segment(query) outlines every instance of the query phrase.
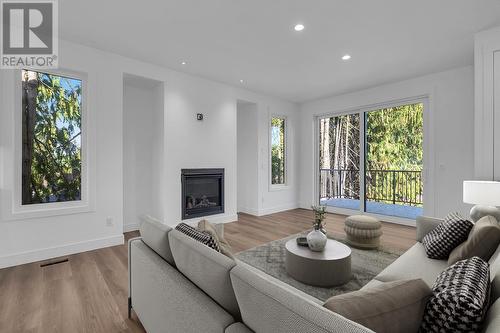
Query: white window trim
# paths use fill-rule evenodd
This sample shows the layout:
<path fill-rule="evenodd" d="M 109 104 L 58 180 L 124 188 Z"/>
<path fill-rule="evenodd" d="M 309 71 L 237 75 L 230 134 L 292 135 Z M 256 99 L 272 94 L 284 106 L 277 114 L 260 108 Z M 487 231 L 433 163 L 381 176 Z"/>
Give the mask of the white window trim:
<path fill-rule="evenodd" d="M 95 129 L 93 117 L 88 107 L 89 103 L 88 87 L 90 83 L 86 73 L 60 69 L 56 70 L 42 70 L 32 69 L 35 71 L 82 80 L 81 128 L 81 152 L 82 156 L 81 165 L 81 200 L 62 202 L 46 203 L 23 205 L 21 201 L 22 183 L 22 133 L 21 124 L 22 120 L 21 111 L 22 106 L 21 93 L 22 88 L 21 75 L 21 70 L 14 71 L 13 85 L 14 89 L 12 96 L 12 113 L 11 117 L 13 126 L 11 136 L 11 147 L 15 148 L 11 155 L 12 159 L 12 177 L 10 203 L 10 208 L 5 212 L 4 219 L 11 220 L 46 217 L 73 214 L 95 211 Z M 13 82 L 9 80 L 6 82 Z"/>
<path fill-rule="evenodd" d="M 423 171 L 424 193 L 424 215 L 434 216 L 435 208 L 435 191 L 434 184 L 435 160 L 435 155 L 434 146 L 430 143 L 434 141 L 434 137 L 433 104 L 432 93 L 427 93 L 413 97 L 403 98 L 381 103 L 377 103 L 350 108 L 335 112 L 328 112 L 314 115 L 314 180 L 313 195 L 315 204 L 319 204 L 320 199 L 319 184 L 320 177 L 319 170 L 319 120 L 326 117 L 332 117 L 358 113 L 362 120 L 366 112 L 384 108 L 390 108 L 408 104 L 419 103 L 423 103 L 424 107 L 424 118 L 423 129 L 424 131 L 423 144 L 424 153 L 423 158 L 424 167 Z M 416 221 L 409 219 L 400 217 L 385 215 L 381 215 L 365 212 L 364 200 L 360 200 L 360 209 L 354 210 L 335 207 L 327 207 L 327 212 L 347 215 L 362 214 L 378 217 L 385 221 L 394 223 L 414 226 Z M 360 173 L 364 174 L 364 169 L 365 149 L 364 145 L 360 145 Z M 360 133 L 364 138 L 364 126 L 361 125 L 364 121 L 360 121 Z M 360 195 L 364 198 L 364 187 L 362 187 Z"/>
<path fill-rule="evenodd" d="M 268 177 L 269 191 L 276 191 L 287 190 L 290 188 L 289 177 L 289 162 L 288 164 L 289 156 L 289 129 L 290 125 L 288 116 L 280 114 L 271 114 L 269 118 L 268 125 Z M 285 120 L 285 131 L 284 135 L 285 151 L 285 163 L 284 167 L 285 169 L 284 176 L 285 180 L 284 184 L 272 184 L 272 118 L 279 118 Z"/>

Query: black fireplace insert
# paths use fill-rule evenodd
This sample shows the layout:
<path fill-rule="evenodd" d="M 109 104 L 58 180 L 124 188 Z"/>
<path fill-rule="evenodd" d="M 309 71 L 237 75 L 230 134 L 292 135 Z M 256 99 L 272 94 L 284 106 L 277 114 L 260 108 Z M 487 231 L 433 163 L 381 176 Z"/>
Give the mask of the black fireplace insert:
<path fill-rule="evenodd" d="M 181 198 L 182 212 L 182 220 L 199 217 L 224 213 L 224 169 L 181 169 L 182 196 Z"/>

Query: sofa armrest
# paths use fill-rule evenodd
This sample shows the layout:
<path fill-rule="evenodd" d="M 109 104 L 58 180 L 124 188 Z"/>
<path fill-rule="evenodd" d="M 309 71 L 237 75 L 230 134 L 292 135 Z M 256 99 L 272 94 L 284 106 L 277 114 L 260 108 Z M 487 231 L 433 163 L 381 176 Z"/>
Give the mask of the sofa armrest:
<path fill-rule="evenodd" d="M 445 220 L 437 218 L 424 216 L 419 216 L 416 220 L 416 240 L 420 243 L 425 235 L 426 235 L 444 221 Z"/>
<path fill-rule="evenodd" d="M 292 287 L 284 288 L 282 284 L 277 284 L 275 279 L 269 279 L 264 274 L 257 274 L 245 266 L 238 263 L 230 272 L 232 284 L 240 307 L 243 323 L 254 332 L 274 332 L 301 333 L 306 332 L 329 333 L 345 332 L 354 333 L 374 333 L 373 331 L 338 314 L 329 310 L 321 305 L 302 297 L 301 292 Z"/>
<path fill-rule="evenodd" d="M 128 277 L 129 291 L 128 295 L 130 299 L 131 291 L 131 278 L 132 280 L 131 273 L 131 248 L 132 242 L 140 240 L 142 240 L 142 237 L 138 236 L 140 237 L 135 237 L 128 240 L 127 249 L 128 247 Z"/>
<path fill-rule="evenodd" d="M 190 332 L 221 333 L 229 326 L 235 322 L 234 318 L 212 299 L 148 246 L 142 241 L 134 240 L 130 243 L 131 298 L 134 311 L 147 332 Z"/>

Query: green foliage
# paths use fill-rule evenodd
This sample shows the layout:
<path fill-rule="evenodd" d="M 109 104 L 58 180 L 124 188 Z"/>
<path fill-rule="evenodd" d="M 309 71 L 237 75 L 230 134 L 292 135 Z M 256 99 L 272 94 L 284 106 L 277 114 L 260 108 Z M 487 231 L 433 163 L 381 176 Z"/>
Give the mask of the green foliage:
<path fill-rule="evenodd" d="M 418 103 L 365 112 L 366 196 L 368 200 L 415 205 L 421 205 L 423 189 L 421 174 L 423 163 L 423 103 Z M 359 199 L 360 187 L 360 136 L 359 129 L 360 125 L 359 114 L 352 114 L 320 119 L 320 168 L 327 170 L 322 170 L 320 188 L 322 197 L 335 197 Z"/>
<path fill-rule="evenodd" d="M 367 197 L 377 201 L 392 203 L 404 203 L 421 206 L 423 188 L 421 174 L 423 163 L 423 103 L 417 103 L 372 111 L 366 114 L 366 163 L 367 167 L 366 184 Z M 384 172 L 378 170 L 400 170 L 406 172 Z"/>
<path fill-rule="evenodd" d="M 370 170 L 404 170 L 421 171 L 423 163 L 423 103 L 418 103 L 373 111 L 366 114 L 366 126 L 367 146 L 366 144 L 367 168 Z"/>
<path fill-rule="evenodd" d="M 314 213 L 314 217 L 313 228 L 316 230 L 324 230 L 325 226 L 323 222 L 326 214 L 326 206 L 320 205 L 318 206 L 311 206 L 311 210 L 312 209 Z"/>
<path fill-rule="evenodd" d="M 285 119 L 281 118 L 272 118 L 271 121 L 271 178 L 272 184 L 285 184 L 285 160 L 286 156 L 285 149 Z"/>
<path fill-rule="evenodd" d="M 334 170 L 331 172 L 327 172 L 328 182 L 326 191 L 331 193 L 331 196 L 359 199 L 360 191 L 359 173 L 360 155 L 360 137 L 359 128 L 360 124 L 359 113 L 345 115 L 321 119 L 320 124 L 320 168 Z"/>
<path fill-rule="evenodd" d="M 23 195 L 23 204 L 64 201 L 81 200 L 81 119 L 82 81 L 38 72 L 23 71 L 23 83 L 25 98 L 23 98 L 23 110 L 28 115 L 23 118 L 23 126 L 33 125 L 32 130 L 27 130 L 26 145 L 23 144 L 23 157 L 25 161 L 29 161 L 30 166 L 23 167 L 23 175 L 29 175 L 30 183 L 23 187 L 23 191 L 30 191 L 28 196 Z M 35 105 L 34 120 L 28 111 L 29 105 Z M 28 95 L 28 84 L 37 89 L 33 95 Z M 31 151 L 27 151 L 28 147 L 32 147 Z"/>

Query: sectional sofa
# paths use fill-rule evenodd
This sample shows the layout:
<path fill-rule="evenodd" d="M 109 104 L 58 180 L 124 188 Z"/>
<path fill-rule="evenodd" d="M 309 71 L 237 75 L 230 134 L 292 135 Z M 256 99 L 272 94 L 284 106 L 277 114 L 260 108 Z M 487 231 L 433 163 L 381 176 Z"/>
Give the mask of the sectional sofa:
<path fill-rule="evenodd" d="M 141 237 L 129 240 L 129 311 L 134 310 L 147 332 L 225 332 L 229 333 L 250 332 L 264 333 L 341 332 L 368 332 L 372 331 L 323 307 L 322 302 L 242 262 L 230 258 L 209 248 L 178 231 L 158 222 L 145 221 L 140 226 Z M 425 217 L 417 219 L 417 243 L 364 287 L 369 288 L 380 283 L 404 279 L 421 278 L 431 287 L 437 277 L 447 266 L 446 260 L 428 259 L 420 242 L 423 236 L 438 225 L 442 220 Z M 500 246 L 490 260 L 492 284 L 491 301 L 483 332 L 489 333 L 500 332 Z"/>

